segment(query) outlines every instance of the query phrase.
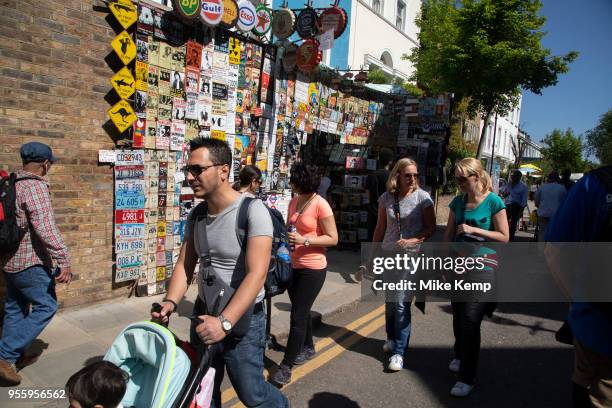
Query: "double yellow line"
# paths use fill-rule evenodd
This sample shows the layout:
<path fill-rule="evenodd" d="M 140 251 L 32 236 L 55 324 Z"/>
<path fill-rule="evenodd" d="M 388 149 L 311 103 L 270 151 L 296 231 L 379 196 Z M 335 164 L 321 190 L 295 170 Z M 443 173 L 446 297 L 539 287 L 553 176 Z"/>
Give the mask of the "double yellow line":
<path fill-rule="evenodd" d="M 385 324 L 384 305 L 383 305 L 332 333 L 329 337 L 324 338 L 315 343 L 315 349 L 318 353 L 318 356 L 300 366 L 295 366 L 292 371 L 292 383 L 295 382 L 324 365 L 354 345 L 365 337 L 370 335 L 379 329 Z M 222 393 L 222 404 L 226 404 L 238 396 L 232 387 Z M 244 408 L 243 403 L 239 402 L 230 408 Z M 324 352 L 320 352 L 333 343 L 337 344 Z M 354 332 L 344 339 L 348 332 Z M 264 374 L 268 377 L 268 373 L 266 369 Z"/>

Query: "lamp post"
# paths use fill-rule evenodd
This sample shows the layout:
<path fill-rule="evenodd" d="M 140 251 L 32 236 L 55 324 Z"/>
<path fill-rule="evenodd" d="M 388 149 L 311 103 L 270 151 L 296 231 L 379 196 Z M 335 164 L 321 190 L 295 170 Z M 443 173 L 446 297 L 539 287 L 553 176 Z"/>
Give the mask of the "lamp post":
<path fill-rule="evenodd" d="M 495 153 L 496 132 L 497 128 L 497 120 L 498 116 L 496 112 L 495 116 L 494 127 L 493 139 L 492 142 L 491 155 L 490 174 L 491 175 L 493 175 L 493 168 Z"/>

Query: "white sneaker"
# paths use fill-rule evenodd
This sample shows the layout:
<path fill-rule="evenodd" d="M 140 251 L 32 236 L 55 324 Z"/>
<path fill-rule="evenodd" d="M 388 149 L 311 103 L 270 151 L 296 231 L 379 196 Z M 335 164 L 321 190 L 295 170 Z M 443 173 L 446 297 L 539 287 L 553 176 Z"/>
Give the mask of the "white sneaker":
<path fill-rule="evenodd" d="M 394 371 L 401 371 L 403 368 L 403 357 L 398 354 L 394 354 L 389 360 L 389 367 L 388 365 L 389 370 Z"/>
<path fill-rule="evenodd" d="M 468 396 L 471 392 L 473 390 L 474 386 L 461 382 L 457 382 L 453 387 L 450 392 L 451 395 L 457 397 L 464 397 Z"/>
<path fill-rule="evenodd" d="M 394 347 L 394 341 L 389 339 L 387 340 L 386 340 L 382 348 L 383 352 L 387 353 L 391 353 L 393 351 Z"/>
<path fill-rule="evenodd" d="M 452 372 L 457 373 L 458 373 L 460 369 L 460 360 L 455 358 L 450 362 L 448 369 Z"/>

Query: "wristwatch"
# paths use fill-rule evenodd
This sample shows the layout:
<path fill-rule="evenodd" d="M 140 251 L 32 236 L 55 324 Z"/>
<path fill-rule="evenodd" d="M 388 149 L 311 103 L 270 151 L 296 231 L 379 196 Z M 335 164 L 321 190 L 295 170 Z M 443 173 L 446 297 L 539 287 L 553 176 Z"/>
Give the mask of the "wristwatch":
<path fill-rule="evenodd" d="M 305 247 L 309 247 L 311 244 L 309 240 L 310 239 L 305 239 L 304 244 Z"/>
<path fill-rule="evenodd" d="M 232 323 L 228 320 L 221 314 L 221 315 L 217 316 L 221 323 L 223 331 L 227 334 L 228 334 L 231 332 L 232 328 Z"/>

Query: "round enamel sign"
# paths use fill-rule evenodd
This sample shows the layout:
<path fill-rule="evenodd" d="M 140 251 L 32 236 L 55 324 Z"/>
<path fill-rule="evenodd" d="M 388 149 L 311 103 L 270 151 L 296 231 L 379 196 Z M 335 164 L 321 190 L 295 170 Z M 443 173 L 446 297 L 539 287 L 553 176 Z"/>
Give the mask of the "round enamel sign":
<path fill-rule="evenodd" d="M 255 26 L 257 22 L 256 15 L 256 8 L 250 1 L 246 0 L 242 0 L 238 2 L 238 20 L 236 25 L 239 30 L 243 32 L 248 32 L 252 30 Z"/>
<path fill-rule="evenodd" d="M 261 4 L 256 7 L 256 22 L 255 26 L 252 30 L 255 34 L 259 36 L 263 36 L 269 32 L 271 28 L 272 24 L 272 10 Z"/>
<path fill-rule="evenodd" d="M 347 24 L 347 17 L 346 13 L 343 9 L 336 7 L 332 7 L 324 10 L 318 18 L 320 30 L 323 33 L 329 30 L 334 30 L 334 38 L 338 39 L 337 38 L 341 36 L 345 29 Z"/>
<path fill-rule="evenodd" d="M 296 26 L 296 30 L 301 38 L 306 39 L 311 38 L 316 35 L 317 31 L 318 16 L 316 12 L 313 8 L 306 8 L 300 12 L 297 18 Z"/>
<path fill-rule="evenodd" d="M 289 73 L 293 71 L 296 67 L 297 47 L 295 44 L 291 43 L 286 46 L 282 59 L 283 68 L 285 72 Z"/>
<path fill-rule="evenodd" d="M 287 8 L 283 8 L 275 11 L 272 23 L 272 32 L 277 38 L 282 40 L 288 38 L 295 30 L 295 25 L 296 19 L 295 15 L 293 11 Z"/>
<path fill-rule="evenodd" d="M 300 46 L 297 51 L 296 60 L 296 65 L 302 72 L 309 73 L 311 72 L 318 66 L 322 59 L 322 54 L 319 48 L 319 42 L 313 39 L 308 39 L 303 42 Z"/>
<path fill-rule="evenodd" d="M 172 0 L 173 9 L 178 16 L 182 19 L 189 22 L 197 19 L 200 13 L 201 9 L 201 0 Z"/>
<path fill-rule="evenodd" d="M 221 22 L 220 26 L 227 29 L 233 28 L 236 24 L 238 19 L 238 6 L 235 0 L 223 0 L 223 13 Z"/>
<path fill-rule="evenodd" d="M 223 0 L 201 0 L 201 7 L 200 18 L 205 25 L 212 26 L 217 26 L 221 21 L 223 14 Z"/>

